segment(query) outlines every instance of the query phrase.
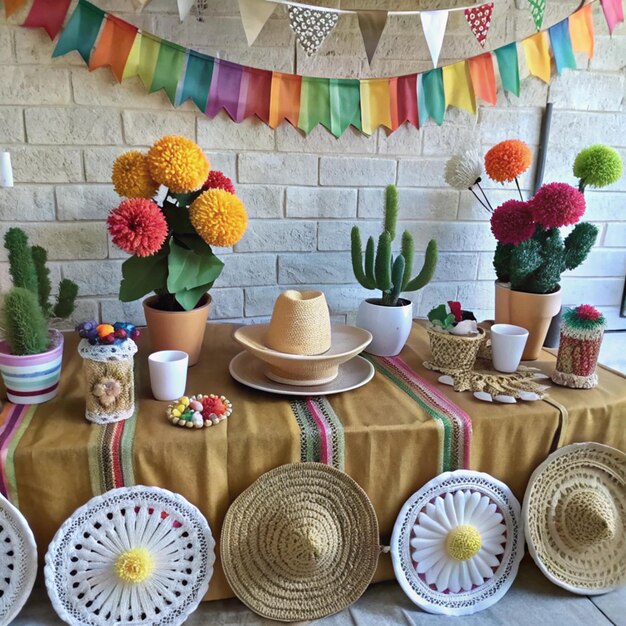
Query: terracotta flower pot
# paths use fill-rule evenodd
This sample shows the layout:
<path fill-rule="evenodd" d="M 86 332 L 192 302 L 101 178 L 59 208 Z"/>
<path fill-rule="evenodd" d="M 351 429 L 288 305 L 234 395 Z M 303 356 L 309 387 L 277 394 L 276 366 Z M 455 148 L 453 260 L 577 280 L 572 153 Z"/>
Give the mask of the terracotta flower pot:
<path fill-rule="evenodd" d="M 511 289 L 509 283 L 504 283 L 499 281 L 495 281 L 495 324 L 506 324 L 510 323 L 510 305 L 509 307 Z"/>
<path fill-rule="evenodd" d="M 539 294 L 510 290 L 509 305 L 510 323 L 525 328 L 530 332 L 521 360 L 534 360 L 538 358 L 552 319 L 560 310 L 562 299 L 561 287 L 555 292 L 550 294 Z"/>
<path fill-rule="evenodd" d="M 143 301 L 143 305 L 148 329 L 150 336 L 153 351 L 170 350 L 178 350 L 186 352 L 189 356 L 189 366 L 195 365 L 199 361 L 206 324 L 212 301 L 210 294 L 205 294 L 196 308 L 189 311 L 164 311 L 153 307 L 159 296 L 152 296 Z"/>

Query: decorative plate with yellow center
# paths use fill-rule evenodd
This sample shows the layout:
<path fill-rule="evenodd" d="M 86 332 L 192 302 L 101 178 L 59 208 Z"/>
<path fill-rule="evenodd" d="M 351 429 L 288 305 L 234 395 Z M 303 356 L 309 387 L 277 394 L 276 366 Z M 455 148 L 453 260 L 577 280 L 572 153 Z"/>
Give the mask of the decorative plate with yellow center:
<path fill-rule="evenodd" d="M 455 615 L 471 614 L 492 605 L 504 595 L 514 580 L 523 552 L 523 538 L 520 534 L 520 505 L 507 486 L 487 474 L 466 470 L 443 473 L 428 483 L 406 502 L 395 524 L 391 544 L 392 559 L 397 579 L 411 600 L 428 612 Z"/>
<path fill-rule="evenodd" d="M 207 522 L 198 509 L 181 496 L 160 488 L 137 486 L 112 490 L 92 499 L 76 511 L 60 528 L 50 545 L 45 562 L 45 580 L 49 596 L 56 611 L 65 622 L 78 626 L 102 626 L 121 624 L 136 626 L 175 625 L 183 623 L 205 595 L 213 572 L 215 542 Z"/>

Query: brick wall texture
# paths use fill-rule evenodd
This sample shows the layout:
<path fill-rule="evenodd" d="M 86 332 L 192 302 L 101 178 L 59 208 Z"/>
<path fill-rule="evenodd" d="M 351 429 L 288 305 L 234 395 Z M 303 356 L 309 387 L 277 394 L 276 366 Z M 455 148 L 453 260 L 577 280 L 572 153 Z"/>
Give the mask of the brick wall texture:
<path fill-rule="evenodd" d="M 109 242 L 104 221 L 109 210 L 119 202 L 110 182 L 110 168 L 116 156 L 131 148 L 145 149 L 162 134 L 183 134 L 197 141 L 209 155 L 213 165 L 233 178 L 250 214 L 249 230 L 235 249 L 219 251 L 226 266 L 214 289 L 213 319 L 260 321 L 270 315 L 274 298 L 282 288 L 323 288 L 336 320 L 351 320 L 360 301 L 369 294 L 355 283 L 349 259 L 349 230 L 357 222 L 365 235 L 380 232 L 384 186 L 396 182 L 400 191 L 400 226 L 413 233 L 419 252 L 433 236 L 439 242 L 440 260 L 434 282 L 412 297 L 417 316 L 424 316 L 435 303 L 455 298 L 484 317 L 492 316 L 494 275 L 491 260 L 494 243 L 485 212 L 470 193 L 450 190 L 443 181 L 444 163 L 452 153 L 473 143 L 483 151 L 502 139 L 518 137 L 537 149 L 544 103 L 553 101 L 554 111 L 544 180 L 574 182 L 570 167 L 577 150 L 593 142 L 607 142 L 626 156 L 626 111 L 625 104 L 626 28 L 619 26 L 611 39 L 597 2 L 594 9 L 596 52 L 591 61 L 578 54 L 579 71 L 567 71 L 548 86 L 528 74 L 520 47 L 522 90 L 519 98 L 499 90 L 497 106 L 481 106 L 476 117 L 452 108 L 441 128 L 429 122 L 420 130 L 405 126 L 390 135 L 381 129 L 368 138 L 350 128 L 339 140 L 319 126 L 306 137 L 286 123 L 275 131 L 255 119 L 236 125 L 223 113 L 211 120 L 198 113 L 190 102 L 174 110 L 163 92 L 148 94 L 137 78 L 118 85 L 107 68 L 89 72 L 76 53 L 51 60 L 52 45 L 44 31 L 17 27 L 23 14 L 8 22 L 0 17 L 0 146 L 12 153 L 16 187 L 0 191 L 0 237 L 10 225 L 20 224 L 35 242 L 48 247 L 54 276 L 71 278 L 80 285 L 80 302 L 74 318 L 142 319 L 140 303 L 121 304 L 116 297 L 124 254 Z M 251 49 L 246 43 L 236 0 L 211 0 L 202 23 L 192 15 L 180 25 L 174 0 L 153 0 L 141 14 L 133 13 L 131 0 L 98 0 L 98 5 L 159 36 L 225 59 L 265 68 L 313 75 L 355 77 L 390 76 L 429 69 L 429 58 L 418 17 L 390 17 L 374 62 L 369 69 L 355 16 L 343 17 L 316 57 L 307 58 L 294 41 L 283 6 L 278 8 Z M 608 315 L 612 328 L 626 328 L 626 320 L 618 315 L 626 269 L 626 177 L 605 191 L 587 191 L 587 219 L 599 225 L 600 237 L 586 264 L 562 279 L 566 304 L 594 303 Z M 488 44 L 491 49 L 534 32 L 526 0 L 496 0 Z M 459 11 L 451 14 L 440 60 L 444 64 L 482 52 Z M 416 7 L 415 0 L 342 0 L 341 7 L 407 9 Z M 550 0 L 546 13 L 546 26 L 560 20 L 577 6 L 577 1 Z M 487 183 L 493 204 L 514 196 L 512 191 Z M 0 249 L 0 291 L 9 285 L 5 250 Z M 453 1 L 432 0 L 421 7 L 455 6 Z M 526 193 L 532 188 L 532 170 L 521 182 Z M 338 0 L 327 0 L 326 6 L 339 6 Z"/>

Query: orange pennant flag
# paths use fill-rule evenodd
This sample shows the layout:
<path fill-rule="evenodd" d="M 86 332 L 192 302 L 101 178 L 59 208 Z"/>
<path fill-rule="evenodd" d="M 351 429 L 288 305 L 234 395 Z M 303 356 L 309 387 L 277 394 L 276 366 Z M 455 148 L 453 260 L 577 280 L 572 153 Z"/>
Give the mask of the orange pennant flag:
<path fill-rule="evenodd" d="M 119 82 L 122 82 L 124 70 L 127 60 L 138 32 L 135 27 L 111 15 L 107 15 L 104 27 L 98 42 L 90 57 L 89 66 L 90 71 L 103 66 L 110 66 L 113 73 Z"/>
<path fill-rule="evenodd" d="M 5 12 L 6 18 L 10 17 L 14 13 L 25 3 L 25 0 L 4 0 L 5 8 Z"/>
<path fill-rule="evenodd" d="M 549 41 L 547 31 L 542 31 L 522 41 L 528 67 L 530 74 L 539 78 L 549 84 L 551 76 L 551 61 L 549 49 Z"/>
<path fill-rule="evenodd" d="M 285 119 L 297 128 L 299 119 L 302 77 L 297 75 L 287 74 L 279 72 L 273 72 L 271 82 L 270 102 L 269 113 L 269 124 L 271 128 L 277 128 Z"/>
<path fill-rule="evenodd" d="M 590 59 L 594 53 L 594 29 L 592 13 L 592 4 L 587 4 L 581 9 L 572 14 L 569 18 L 569 30 L 572 47 L 575 52 L 585 52 Z"/>
<path fill-rule="evenodd" d="M 370 136 L 380 126 L 386 126 L 390 131 L 393 127 L 391 113 L 390 90 L 390 78 L 382 78 L 380 79 L 364 79 L 360 81 L 361 113 L 362 132 Z"/>
<path fill-rule="evenodd" d="M 475 94 L 469 72 L 468 65 L 464 60 L 451 65 L 443 66 L 443 80 L 446 105 L 446 109 L 453 105 L 457 108 L 466 110 L 472 114 L 476 114 L 476 103 Z"/>
<path fill-rule="evenodd" d="M 491 53 L 485 53 L 468 59 L 469 70 L 475 94 L 475 95 L 491 105 L 496 105 L 497 95 L 496 82 L 492 56 Z"/>

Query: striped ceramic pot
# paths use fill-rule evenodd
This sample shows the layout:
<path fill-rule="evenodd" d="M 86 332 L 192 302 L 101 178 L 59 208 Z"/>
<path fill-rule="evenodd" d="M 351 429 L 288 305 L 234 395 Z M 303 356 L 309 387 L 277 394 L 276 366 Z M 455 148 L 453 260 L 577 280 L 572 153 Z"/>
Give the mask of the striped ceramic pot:
<path fill-rule="evenodd" d="M 61 371 L 63 347 L 63 335 L 59 331 L 51 330 L 50 335 L 52 347 L 44 353 L 22 356 L 10 354 L 8 344 L 4 341 L 0 341 L 0 370 L 7 392 L 8 400 L 15 404 L 38 404 L 48 401 L 57 395 Z"/>

